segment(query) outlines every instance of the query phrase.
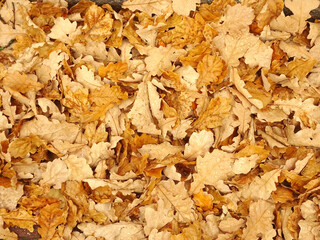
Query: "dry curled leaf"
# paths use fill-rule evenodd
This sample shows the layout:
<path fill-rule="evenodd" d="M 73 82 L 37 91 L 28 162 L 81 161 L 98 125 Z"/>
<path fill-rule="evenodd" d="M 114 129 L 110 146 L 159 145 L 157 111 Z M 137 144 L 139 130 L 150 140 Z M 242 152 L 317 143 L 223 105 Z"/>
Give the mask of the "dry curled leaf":
<path fill-rule="evenodd" d="M 11 155 L 12 156 L 16 158 L 19 157 L 23 158 L 24 157 L 29 153 L 30 153 L 34 154 L 37 150 L 37 148 L 44 144 L 43 143 L 41 139 L 37 136 L 32 134 L 28 137 L 15 139 L 14 141 L 10 143 L 9 148 L 8 150 Z"/>

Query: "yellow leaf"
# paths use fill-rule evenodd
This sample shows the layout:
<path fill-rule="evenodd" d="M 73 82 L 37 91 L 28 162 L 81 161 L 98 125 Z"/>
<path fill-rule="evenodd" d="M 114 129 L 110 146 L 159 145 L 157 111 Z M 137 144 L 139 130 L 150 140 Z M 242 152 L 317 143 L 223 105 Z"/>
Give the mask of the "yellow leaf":
<path fill-rule="evenodd" d="M 205 55 L 202 60 L 198 63 L 197 70 L 200 75 L 197 81 L 197 85 L 199 89 L 203 86 L 206 86 L 210 84 L 220 84 L 226 75 L 227 71 L 227 68 L 225 63 L 219 56 L 215 55 Z"/>
<path fill-rule="evenodd" d="M 32 136 L 21 138 L 15 139 L 14 141 L 10 143 L 9 148 L 8 150 L 12 157 L 16 158 L 19 157 L 23 158 L 24 157 L 29 153 L 33 153 L 32 154 L 36 152 L 38 147 L 40 147 L 43 143 L 41 139 L 38 136 L 34 135 L 30 135 Z"/>
<path fill-rule="evenodd" d="M 264 147 L 263 146 L 255 145 L 247 145 L 246 147 L 242 149 L 238 152 L 234 154 L 235 159 L 236 158 L 249 157 L 256 154 L 256 155 L 260 156 L 259 157 L 257 161 L 257 162 L 261 162 L 263 160 L 267 158 L 270 152 L 269 150 L 264 149 Z"/>
<path fill-rule="evenodd" d="M 33 226 L 37 224 L 37 218 L 31 214 L 27 211 L 23 209 L 19 208 L 19 209 L 12 211 L 8 212 L 7 213 L 5 209 L 0 209 L 0 215 L 2 216 L 3 220 L 7 225 L 12 226 L 17 226 L 21 228 L 24 228 L 30 231 L 31 232 L 35 231 L 34 230 Z"/>
<path fill-rule="evenodd" d="M 20 73 L 17 71 L 13 72 L 15 73 L 9 73 L 4 77 L 3 82 L 3 86 L 10 88 L 15 91 L 17 91 L 21 93 L 25 93 L 31 91 L 37 91 L 43 88 L 43 84 L 40 83 L 30 78 L 24 73 Z"/>
<path fill-rule="evenodd" d="M 215 128 L 221 126 L 222 126 L 222 121 L 229 116 L 231 107 L 230 104 L 230 99 L 223 97 L 216 97 L 218 98 L 211 99 L 211 100 L 206 110 L 199 117 L 193 124 L 193 127 L 200 130 L 204 130 L 210 128 Z"/>
<path fill-rule="evenodd" d="M 144 46 L 145 44 L 145 42 L 140 38 L 135 29 L 135 27 L 133 19 L 133 17 L 127 24 L 125 28 L 123 30 L 122 35 L 127 38 L 132 45 L 140 45 Z"/>
<path fill-rule="evenodd" d="M 209 194 L 203 192 L 202 188 L 199 193 L 193 195 L 193 199 L 196 205 L 200 207 L 203 211 L 207 211 L 212 209 L 213 207 L 213 196 Z"/>
<path fill-rule="evenodd" d="M 45 197 L 39 197 L 31 196 L 33 197 L 24 198 L 19 202 L 19 206 L 20 205 L 27 209 L 31 211 L 35 211 L 41 209 L 47 205 L 59 202 L 59 200 L 55 198 Z"/>
<path fill-rule="evenodd" d="M 87 10 L 84 17 L 85 27 L 84 25 L 84 30 L 87 35 L 89 35 L 92 40 L 99 41 L 103 40 L 111 36 L 111 31 L 113 23 L 113 19 L 111 17 L 110 13 L 105 13 L 105 12 L 102 8 L 97 6 L 98 5 L 91 5 Z"/>
<path fill-rule="evenodd" d="M 40 210 L 38 219 L 40 227 L 38 231 L 41 236 L 43 240 L 51 240 L 54 235 L 56 231 L 57 226 L 65 222 L 66 221 L 63 215 L 64 211 L 59 208 L 60 202 L 56 203 L 55 203 L 48 205 Z"/>
<path fill-rule="evenodd" d="M 289 201 L 293 201 L 294 199 L 293 192 L 286 188 L 281 186 L 277 186 L 277 187 L 276 191 L 272 192 L 271 196 L 272 198 L 275 203 L 284 203 Z"/>

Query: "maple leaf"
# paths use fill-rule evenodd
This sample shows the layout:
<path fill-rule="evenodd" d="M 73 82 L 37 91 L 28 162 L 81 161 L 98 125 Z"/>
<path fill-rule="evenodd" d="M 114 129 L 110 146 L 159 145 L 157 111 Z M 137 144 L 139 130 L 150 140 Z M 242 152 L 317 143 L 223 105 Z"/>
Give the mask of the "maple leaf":
<path fill-rule="evenodd" d="M 15 91 L 22 93 L 26 93 L 32 91 L 37 91 L 43 88 L 43 84 L 42 84 L 38 82 L 33 79 L 29 78 L 25 73 L 20 73 L 17 71 L 13 72 L 15 73 L 9 73 L 4 77 L 3 82 L 3 86 L 7 87 Z"/>
<path fill-rule="evenodd" d="M 252 240 L 259 239 L 259 234 L 263 239 L 267 240 L 271 240 L 276 236 L 276 232 L 272 225 L 273 223 L 274 216 L 273 212 L 275 208 L 275 205 L 266 201 L 262 200 L 258 200 L 258 201 L 251 204 L 250 203 L 249 212 L 249 216 L 246 223 L 247 227 L 244 229 L 242 237 L 246 240 Z"/>
<path fill-rule="evenodd" d="M 160 15 L 164 14 L 169 7 L 171 3 L 171 0 L 161 0 L 157 1 L 151 0 L 127 0 L 122 4 L 122 8 L 126 8 L 132 11 L 134 11 L 138 10 L 142 12 L 144 12 L 150 15 L 150 16 L 153 14 Z"/>
<path fill-rule="evenodd" d="M 316 0 L 311 0 L 306 2 L 302 0 L 286 0 L 285 2 L 285 6 L 289 8 L 293 13 L 292 17 L 296 22 L 296 23 L 298 26 L 298 33 L 301 34 L 305 28 L 307 24 L 306 20 L 309 18 L 310 18 L 310 11 L 318 7 L 319 6 L 319 2 Z"/>
<path fill-rule="evenodd" d="M 184 156 L 186 159 L 191 160 L 195 159 L 199 156 L 203 156 L 206 152 L 208 152 L 211 146 L 213 145 L 214 141 L 214 137 L 212 132 L 210 131 L 203 130 L 198 133 L 196 132 L 192 133 L 192 134 L 189 139 L 189 143 L 185 144 Z"/>
<path fill-rule="evenodd" d="M 11 142 L 8 149 L 11 156 L 16 158 L 19 157 L 23 158 L 24 157 L 29 153 L 30 153 L 34 154 L 37 150 L 37 148 L 41 146 L 43 143 L 41 139 L 37 136 L 31 134 L 29 137 L 15 139 L 13 142 Z"/>
<path fill-rule="evenodd" d="M 199 192 L 203 188 L 205 184 L 210 185 L 216 186 L 219 180 L 224 180 L 233 175 L 232 170 L 232 164 L 233 162 L 230 154 L 220 150 L 214 149 L 211 153 L 207 152 L 204 157 L 198 156 L 197 159 L 197 173 L 193 174 L 194 181 L 191 183 L 191 187 L 190 192 L 195 194 Z"/>
<path fill-rule="evenodd" d="M 2 217 L 4 222 L 9 226 L 17 226 L 21 228 L 25 228 L 31 232 L 35 231 L 33 226 L 37 224 L 37 218 L 27 211 L 21 208 L 17 208 L 19 209 L 8 212 L 4 209 L 2 209 L 0 210 L 0 214 Z"/>
<path fill-rule="evenodd" d="M 113 19 L 111 17 L 110 13 L 106 13 L 102 8 L 97 6 L 98 5 L 91 5 L 86 11 L 84 18 L 84 21 L 85 25 L 83 29 L 87 36 L 88 35 L 92 40 L 96 41 L 100 41 L 105 39 L 111 36 L 111 31 L 113 23 Z"/>
<path fill-rule="evenodd" d="M 56 203 L 54 203 L 46 206 L 39 211 L 39 214 L 38 219 L 40 227 L 38 230 L 39 233 L 44 240 L 51 240 L 54 235 L 56 231 L 57 226 L 65 222 L 66 221 L 63 215 L 64 211 L 63 210 L 59 208 L 60 202 Z"/>
<path fill-rule="evenodd" d="M 211 99 L 207 108 L 199 117 L 193 124 L 193 127 L 200 130 L 204 130 L 217 127 L 222 126 L 222 121 L 229 116 L 231 107 L 230 104 L 230 99 L 223 97 L 217 97 L 213 99 Z"/>
<path fill-rule="evenodd" d="M 220 84 L 226 75 L 227 71 L 227 69 L 225 63 L 219 56 L 215 55 L 205 55 L 202 59 L 198 64 L 197 67 L 197 71 L 200 75 L 198 80 L 197 82 L 197 86 L 199 89 L 203 86 L 206 86 L 210 84 Z"/>

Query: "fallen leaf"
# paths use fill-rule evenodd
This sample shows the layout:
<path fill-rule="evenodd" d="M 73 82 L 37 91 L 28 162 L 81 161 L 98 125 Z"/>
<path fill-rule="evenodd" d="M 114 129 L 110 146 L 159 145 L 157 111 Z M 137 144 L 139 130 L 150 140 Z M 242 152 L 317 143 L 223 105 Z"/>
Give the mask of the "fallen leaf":
<path fill-rule="evenodd" d="M 49 240 L 53 237 L 57 230 L 58 225 L 62 224 L 66 221 L 63 215 L 64 211 L 59 208 L 60 203 L 58 202 L 59 203 L 54 203 L 46 206 L 39 211 L 39 214 L 38 219 L 40 227 L 38 231 L 42 238 L 43 239 Z"/>
<path fill-rule="evenodd" d="M 32 91 L 37 91 L 43 88 L 43 84 L 40 83 L 29 77 L 24 73 L 20 73 L 17 71 L 13 72 L 15 73 L 9 73 L 4 77 L 3 81 L 3 85 L 15 91 L 22 93 L 26 93 Z"/>
<path fill-rule="evenodd" d="M 31 134 L 29 137 L 19 138 L 16 139 L 9 144 L 9 149 L 8 149 L 11 156 L 16 158 L 19 157 L 23 158 L 29 153 L 34 154 L 41 145 L 43 145 L 43 142 L 38 136 Z"/>

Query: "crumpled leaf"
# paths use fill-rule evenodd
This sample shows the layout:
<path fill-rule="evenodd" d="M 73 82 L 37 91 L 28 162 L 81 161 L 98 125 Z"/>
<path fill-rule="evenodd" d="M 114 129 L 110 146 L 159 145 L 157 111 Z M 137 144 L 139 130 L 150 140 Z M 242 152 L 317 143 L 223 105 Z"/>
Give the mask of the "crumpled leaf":
<path fill-rule="evenodd" d="M 16 158 L 19 157 L 23 158 L 24 157 L 29 153 L 30 153 L 34 154 L 37 150 L 37 148 L 41 146 L 43 143 L 41 139 L 37 136 L 32 134 L 28 137 L 22 138 L 18 138 L 9 144 L 9 149 L 8 149 L 11 156 Z"/>
<path fill-rule="evenodd" d="M 57 230 L 56 229 L 57 226 L 65 222 L 66 221 L 63 215 L 64 211 L 59 208 L 60 202 L 56 203 L 54 203 L 46 206 L 39 211 L 39 223 L 40 227 L 38 230 L 39 233 L 44 240 L 51 240 Z"/>
<path fill-rule="evenodd" d="M 248 217 L 246 225 L 247 227 L 244 229 L 242 237 L 247 240 L 252 240 L 259 239 L 259 234 L 263 239 L 267 240 L 271 240 L 276 236 L 276 232 L 272 226 L 274 217 L 273 212 L 275 208 L 273 204 L 268 202 L 264 200 L 258 200 L 258 201 L 250 204 L 249 211 L 249 217 Z"/>
<path fill-rule="evenodd" d="M 212 147 L 212 146 L 214 142 L 214 137 L 212 132 L 210 131 L 203 130 L 199 132 L 195 132 L 190 136 L 189 141 L 185 146 L 184 155 L 185 159 L 191 160 L 195 159 L 199 156 L 202 156 L 209 151 L 210 147 Z"/>
<path fill-rule="evenodd" d="M 138 10 L 142 12 L 144 12 L 150 15 L 150 16 L 153 14 L 157 15 L 161 15 L 167 10 L 171 3 L 171 1 L 169 0 L 161 0 L 157 1 L 149 0 L 127 0 L 122 4 L 122 8 L 126 8 L 132 11 Z"/>
<path fill-rule="evenodd" d="M 40 83 L 29 77 L 24 73 L 20 73 L 17 71 L 13 72 L 15 73 L 9 73 L 4 77 L 3 81 L 3 85 L 15 91 L 22 93 L 26 93 L 32 91 L 37 91 L 43 88 L 43 84 Z"/>
<path fill-rule="evenodd" d="M 111 31 L 113 23 L 113 19 L 111 17 L 110 13 L 103 10 L 103 8 L 99 7 L 96 5 L 91 5 L 86 11 L 84 18 L 84 31 L 90 38 L 91 39 L 95 41 L 100 41 L 105 39 L 111 36 Z"/>
<path fill-rule="evenodd" d="M 193 127 L 197 129 L 202 130 L 218 127 L 222 125 L 222 121 L 229 116 L 231 107 L 230 105 L 230 101 L 228 98 L 222 97 L 217 97 L 213 99 L 212 98 L 207 108 L 199 117 L 193 124 Z"/>

